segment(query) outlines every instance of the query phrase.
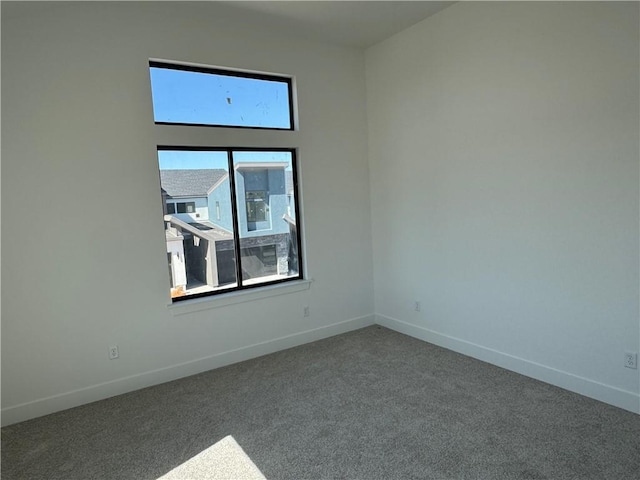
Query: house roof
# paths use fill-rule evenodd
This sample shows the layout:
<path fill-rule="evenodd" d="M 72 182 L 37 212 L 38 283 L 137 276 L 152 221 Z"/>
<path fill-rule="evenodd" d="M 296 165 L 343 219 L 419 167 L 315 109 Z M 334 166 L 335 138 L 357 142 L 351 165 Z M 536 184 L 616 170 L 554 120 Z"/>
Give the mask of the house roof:
<path fill-rule="evenodd" d="M 223 169 L 182 169 L 180 170 L 160 170 L 161 183 L 162 189 L 166 192 L 169 197 L 202 197 L 206 196 L 211 187 L 222 178 L 227 175 L 227 171 Z"/>
<path fill-rule="evenodd" d="M 187 197 L 206 197 L 213 186 L 227 175 L 227 171 L 223 169 L 178 169 L 176 170 L 160 170 L 161 182 L 162 188 L 170 198 Z M 288 194 L 293 191 L 293 172 L 288 169 L 285 173 L 285 187 Z"/>

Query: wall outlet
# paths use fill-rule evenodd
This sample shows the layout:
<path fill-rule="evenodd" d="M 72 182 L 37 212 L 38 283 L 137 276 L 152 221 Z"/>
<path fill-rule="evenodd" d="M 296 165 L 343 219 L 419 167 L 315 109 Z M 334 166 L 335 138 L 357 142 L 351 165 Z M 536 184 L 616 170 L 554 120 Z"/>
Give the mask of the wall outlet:
<path fill-rule="evenodd" d="M 414 309 L 416 312 L 420 312 L 421 310 L 421 302 L 419 301 L 415 301 L 414 308 Z"/>
<path fill-rule="evenodd" d="M 309 306 L 304 306 L 303 309 L 303 316 L 305 317 L 309 317 L 310 315 L 310 313 Z"/>
<path fill-rule="evenodd" d="M 120 358 L 119 357 L 119 350 L 117 345 L 115 345 L 109 347 L 109 359 L 111 360 Z"/>
<path fill-rule="evenodd" d="M 635 352 L 625 352 L 624 355 L 624 366 L 627 368 L 633 369 L 637 369 L 637 358 L 638 354 Z"/>

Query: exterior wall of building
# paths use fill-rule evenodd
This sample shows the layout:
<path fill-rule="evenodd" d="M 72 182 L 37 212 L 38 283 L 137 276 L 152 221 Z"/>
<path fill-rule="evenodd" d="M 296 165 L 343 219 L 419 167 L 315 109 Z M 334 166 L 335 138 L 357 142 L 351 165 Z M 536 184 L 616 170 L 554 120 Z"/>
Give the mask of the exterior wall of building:
<path fill-rule="evenodd" d="M 208 199 L 205 197 L 194 197 L 174 199 L 169 197 L 166 201 L 168 203 L 182 203 L 195 202 L 195 213 L 177 213 L 177 207 L 176 208 L 176 213 L 171 215 L 185 222 L 189 223 L 207 220 L 209 220 L 209 214 Z"/>
<path fill-rule="evenodd" d="M 214 287 L 218 287 L 217 258 L 215 252 L 215 243 L 204 238 L 196 237 L 192 234 L 185 236 L 184 242 L 187 278 L 187 287 L 191 289 L 191 285 L 197 286 L 204 284 Z"/>
<path fill-rule="evenodd" d="M 285 171 L 281 169 L 244 170 L 240 168 L 236 173 L 236 194 L 238 202 L 238 221 L 241 238 L 257 237 L 267 235 L 288 233 L 289 227 L 283 219 L 284 214 L 288 214 L 295 219 L 295 210 L 292 204 L 289 210 L 290 201 L 286 191 L 285 176 Z M 229 232 L 233 232 L 232 214 L 229 183 L 228 177 L 212 191 L 207 198 L 208 214 L 209 221 Z M 266 195 L 265 201 L 268 207 L 267 220 L 263 222 L 247 222 L 246 191 L 264 191 Z M 218 209 L 220 214 L 218 219 Z"/>
<path fill-rule="evenodd" d="M 230 232 L 233 232 L 232 210 L 231 206 L 229 180 L 227 176 L 208 196 L 207 202 L 209 213 L 209 221 L 218 226 Z M 218 219 L 218 209 L 220 216 Z"/>
<path fill-rule="evenodd" d="M 271 214 L 271 226 L 273 233 L 288 233 L 289 229 L 288 224 L 283 220 L 283 216 L 288 213 L 288 201 L 286 189 L 285 169 L 268 169 L 269 195 L 269 199 Z"/>
<path fill-rule="evenodd" d="M 282 233 L 288 233 L 288 226 L 282 218 L 287 213 L 288 201 L 285 188 L 285 173 L 284 169 L 243 170 L 239 169 L 236 174 L 236 194 L 238 202 L 238 220 L 241 238 L 247 238 Z M 266 195 L 265 202 L 267 206 L 267 219 L 262 222 L 248 222 L 247 217 L 247 212 L 245 200 L 247 191 L 264 191 Z"/>
<path fill-rule="evenodd" d="M 186 287 L 187 283 L 187 279 L 185 262 L 183 241 L 183 237 L 178 237 L 172 240 L 167 239 L 167 253 L 171 256 L 169 264 L 171 279 L 171 284 L 172 288 Z"/>

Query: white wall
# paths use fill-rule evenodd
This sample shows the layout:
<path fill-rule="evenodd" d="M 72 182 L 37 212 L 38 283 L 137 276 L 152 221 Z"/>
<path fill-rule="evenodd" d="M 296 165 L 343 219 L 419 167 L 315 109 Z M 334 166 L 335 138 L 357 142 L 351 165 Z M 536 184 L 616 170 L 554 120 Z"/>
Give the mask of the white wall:
<path fill-rule="evenodd" d="M 2 421 L 7 424 L 373 323 L 373 298 L 364 73 L 364 56 L 361 51 L 293 40 L 282 33 L 264 31 L 221 5 L 154 2 L 2 3 L 2 194 L 12 202 L 2 204 Z M 299 147 L 307 271 L 314 280 L 310 289 L 192 313 L 168 309 L 169 291 L 156 146 L 159 142 L 181 144 Z M 148 68 L 149 57 L 295 75 L 297 86 L 301 132 L 270 132 L 227 129 L 153 127 Z M 108 345 L 119 344 L 120 360 L 108 361 Z M 303 318 L 303 305 L 310 305 L 311 316 Z"/>
<path fill-rule="evenodd" d="M 366 65 L 374 259 L 375 310 L 380 323 L 430 341 L 640 413 L 638 370 L 623 369 L 623 351 L 639 351 L 639 40 L 637 3 L 463 2 L 453 6 L 366 51 Z M 414 312 L 414 299 L 422 302 L 421 312 Z"/>

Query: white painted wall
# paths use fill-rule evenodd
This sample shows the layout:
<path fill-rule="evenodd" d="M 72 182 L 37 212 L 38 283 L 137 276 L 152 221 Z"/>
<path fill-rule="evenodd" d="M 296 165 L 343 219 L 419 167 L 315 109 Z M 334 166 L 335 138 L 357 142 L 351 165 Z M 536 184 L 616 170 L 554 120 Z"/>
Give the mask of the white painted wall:
<path fill-rule="evenodd" d="M 638 3 L 463 2 L 455 5 L 366 51 L 366 68 L 374 259 L 375 311 L 381 324 L 640 413 L 638 370 L 623 369 L 623 351 L 639 349 L 639 56 Z M 414 312 L 414 299 L 422 302 L 421 312 Z"/>
<path fill-rule="evenodd" d="M 13 201 L 2 206 L 2 421 L 6 424 L 356 328 L 372 323 L 373 299 L 364 73 L 364 56 L 361 51 L 294 40 L 282 32 L 268 32 L 236 15 L 223 5 L 152 2 L 2 3 L 2 194 Z M 275 296 L 248 296 L 254 300 L 206 310 L 169 310 L 169 287 L 156 149 L 157 142 L 179 144 L 298 147 L 304 205 L 303 225 L 308 274 L 315 280 L 307 290 Z M 228 129 L 153 127 L 147 59 L 151 57 L 295 75 L 301 132 L 271 132 Z M 108 361 L 108 345 L 118 344 L 121 359 Z M 303 306 L 309 304 L 311 316 L 303 318 Z"/>

